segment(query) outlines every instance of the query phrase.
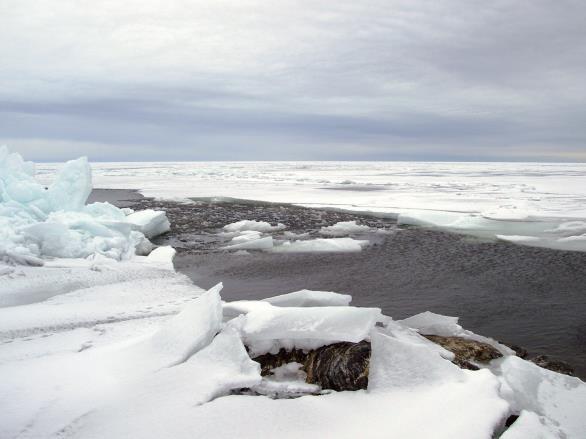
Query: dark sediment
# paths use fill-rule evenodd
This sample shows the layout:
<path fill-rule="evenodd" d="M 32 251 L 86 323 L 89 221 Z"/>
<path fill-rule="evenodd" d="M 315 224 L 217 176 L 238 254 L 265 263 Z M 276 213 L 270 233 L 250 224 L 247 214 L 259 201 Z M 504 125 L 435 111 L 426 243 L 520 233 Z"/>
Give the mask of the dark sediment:
<path fill-rule="evenodd" d="M 586 377 L 586 282 L 586 253 L 561 251 L 513 245 L 509 243 L 480 241 L 466 236 L 414 228 L 400 228 L 390 219 L 280 205 L 241 203 L 210 203 L 203 201 L 191 204 L 164 202 L 144 198 L 130 201 L 116 200 L 116 205 L 166 210 L 173 227 L 170 233 L 156 240 L 157 244 L 171 244 L 178 249 L 175 268 L 191 277 L 198 285 L 207 288 L 220 281 L 224 283 L 223 297 L 229 300 L 262 298 L 306 288 L 351 294 L 355 305 L 381 307 L 384 313 L 399 319 L 428 310 L 442 314 L 460 316 L 462 326 L 475 332 L 527 349 L 529 357 L 547 355 L 573 365 L 577 376 Z M 245 219 L 285 223 L 290 231 L 316 236 L 320 227 L 342 221 L 353 220 L 392 232 L 371 237 L 374 244 L 359 253 L 345 254 L 281 254 L 254 252 L 247 256 L 237 256 L 220 250 L 226 241 L 216 233 L 223 225 Z"/>

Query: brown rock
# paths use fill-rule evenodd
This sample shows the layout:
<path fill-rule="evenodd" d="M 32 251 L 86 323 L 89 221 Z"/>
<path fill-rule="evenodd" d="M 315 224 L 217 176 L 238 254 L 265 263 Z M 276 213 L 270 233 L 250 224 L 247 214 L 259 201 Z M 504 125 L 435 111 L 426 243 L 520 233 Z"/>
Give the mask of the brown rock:
<path fill-rule="evenodd" d="M 422 335 L 431 341 L 442 346 L 447 350 L 455 354 L 455 358 L 452 362 L 463 369 L 478 370 L 478 367 L 471 362 L 483 363 L 487 363 L 494 359 L 502 357 L 502 354 L 492 346 L 486 343 L 461 337 L 449 336 L 448 337 L 433 335 Z"/>
<path fill-rule="evenodd" d="M 571 376 L 574 376 L 574 370 L 572 366 L 565 362 L 560 360 L 553 359 L 545 355 L 541 355 L 536 357 L 528 360 L 539 366 L 546 369 L 563 374 Z"/>

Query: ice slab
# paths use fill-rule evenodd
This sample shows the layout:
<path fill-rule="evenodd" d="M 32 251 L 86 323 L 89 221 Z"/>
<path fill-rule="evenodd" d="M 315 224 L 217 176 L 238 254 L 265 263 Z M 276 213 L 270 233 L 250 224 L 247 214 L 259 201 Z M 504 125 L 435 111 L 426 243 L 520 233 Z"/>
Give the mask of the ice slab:
<path fill-rule="evenodd" d="M 361 308 L 345 306 L 325 307 L 284 307 L 270 306 L 259 309 L 254 309 L 245 315 L 240 329 L 245 340 L 305 339 L 317 339 L 358 342 L 368 337 L 370 331 L 374 326 L 376 322 L 383 318 L 379 308 Z"/>
<path fill-rule="evenodd" d="M 128 222 L 134 226 L 136 230 L 140 231 L 142 233 L 149 239 L 167 232 L 170 231 L 170 224 L 164 211 L 156 211 L 148 208 L 147 210 L 139 211 L 129 214 L 126 218 Z"/>
<path fill-rule="evenodd" d="M 285 229 L 287 227 L 285 225 L 280 223 L 275 226 L 273 226 L 267 222 L 262 221 L 248 220 L 243 220 L 237 222 L 226 225 L 222 228 L 227 232 L 239 232 L 246 231 L 269 232 L 276 231 Z"/>
<path fill-rule="evenodd" d="M 255 239 L 245 240 L 236 244 L 230 245 L 223 247 L 224 250 L 268 250 L 273 249 L 274 245 L 273 239 L 270 235 L 266 237 L 260 238 Z"/>
<path fill-rule="evenodd" d="M 311 307 L 334 306 L 348 306 L 352 299 L 352 295 L 341 294 L 333 292 L 308 290 L 302 290 L 263 299 L 263 301 L 276 306 L 287 307 Z"/>
<path fill-rule="evenodd" d="M 449 361 L 444 359 L 433 350 L 423 345 L 406 342 L 384 334 L 374 330 L 371 337 L 371 345 L 372 351 L 370 360 L 368 392 L 391 391 L 398 388 L 409 388 L 413 389 L 419 386 L 428 385 L 452 381 L 465 380 L 464 373 L 460 368 Z"/>
<path fill-rule="evenodd" d="M 291 241 L 286 241 L 280 245 L 274 247 L 272 251 L 281 253 L 310 252 L 359 252 L 365 247 L 369 245 L 369 240 L 358 240 L 351 238 L 316 238 L 318 239 Z"/>
<path fill-rule="evenodd" d="M 335 236 L 344 236 L 349 235 L 355 233 L 361 233 L 368 232 L 371 228 L 365 225 L 361 225 L 357 224 L 357 221 L 347 221 L 345 222 L 339 222 L 334 225 L 321 228 L 319 233 L 324 235 Z"/>

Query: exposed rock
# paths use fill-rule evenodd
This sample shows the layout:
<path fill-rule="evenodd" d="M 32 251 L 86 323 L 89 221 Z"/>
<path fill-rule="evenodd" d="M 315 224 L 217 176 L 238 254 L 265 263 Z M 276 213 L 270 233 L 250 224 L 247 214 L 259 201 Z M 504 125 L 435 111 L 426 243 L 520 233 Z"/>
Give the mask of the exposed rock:
<path fill-rule="evenodd" d="M 295 362 L 305 365 L 308 355 L 308 354 L 299 349 L 295 349 L 288 351 L 282 348 L 277 354 L 271 354 L 269 353 L 253 358 L 253 360 L 259 363 L 261 367 L 261 375 L 266 376 L 270 374 L 271 370 L 289 363 Z"/>
<path fill-rule="evenodd" d="M 508 417 L 505 422 L 505 427 L 508 428 L 512 426 L 517 420 L 519 417 L 519 415 L 515 414 L 513 414 Z"/>
<path fill-rule="evenodd" d="M 370 342 L 362 341 L 358 343 L 342 342 L 336 343 L 306 352 L 296 349 L 289 351 L 282 349 L 276 354 L 265 354 L 252 359 L 261 365 L 261 375 L 265 376 L 270 374 L 272 369 L 293 362 L 302 363 L 302 370 L 307 374 L 306 383 L 319 385 L 323 389 L 329 389 L 338 391 L 366 389 L 368 382 L 368 371 L 371 349 Z"/>
<path fill-rule="evenodd" d="M 512 345 L 500 342 L 514 351 L 516 356 L 523 359 L 527 359 L 528 355 L 528 351 L 524 348 L 517 345 Z"/>
<path fill-rule="evenodd" d="M 341 342 L 319 348 L 310 352 L 304 365 L 304 369 L 307 374 L 306 382 L 319 385 L 324 389 L 330 389 L 338 391 L 366 389 L 368 384 L 368 377 L 371 348 L 370 342 L 362 341 L 358 343 Z"/>
<path fill-rule="evenodd" d="M 535 364 L 543 368 L 566 375 L 573 376 L 575 372 L 572 366 L 567 363 L 563 361 L 550 358 L 546 355 L 541 355 L 536 357 L 529 360 Z"/>
<path fill-rule="evenodd" d="M 494 347 L 486 343 L 461 337 L 451 336 L 446 337 L 434 335 L 422 335 L 429 340 L 444 347 L 447 350 L 455 354 L 455 358 L 453 363 L 464 369 L 475 370 L 480 369 L 473 363 L 487 363 L 494 359 L 502 357 L 502 354 Z"/>

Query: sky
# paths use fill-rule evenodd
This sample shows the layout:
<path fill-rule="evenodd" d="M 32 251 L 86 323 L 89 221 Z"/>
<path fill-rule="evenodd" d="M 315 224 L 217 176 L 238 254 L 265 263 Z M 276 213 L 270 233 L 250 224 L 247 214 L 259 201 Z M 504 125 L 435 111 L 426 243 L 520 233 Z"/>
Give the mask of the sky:
<path fill-rule="evenodd" d="M 328 0 L 233 0 L 1 0 L 0 5 L 0 143 L 32 160 L 59 161 L 85 155 L 96 161 L 285 160 L 586 161 L 586 2 L 582 0 Z"/>

